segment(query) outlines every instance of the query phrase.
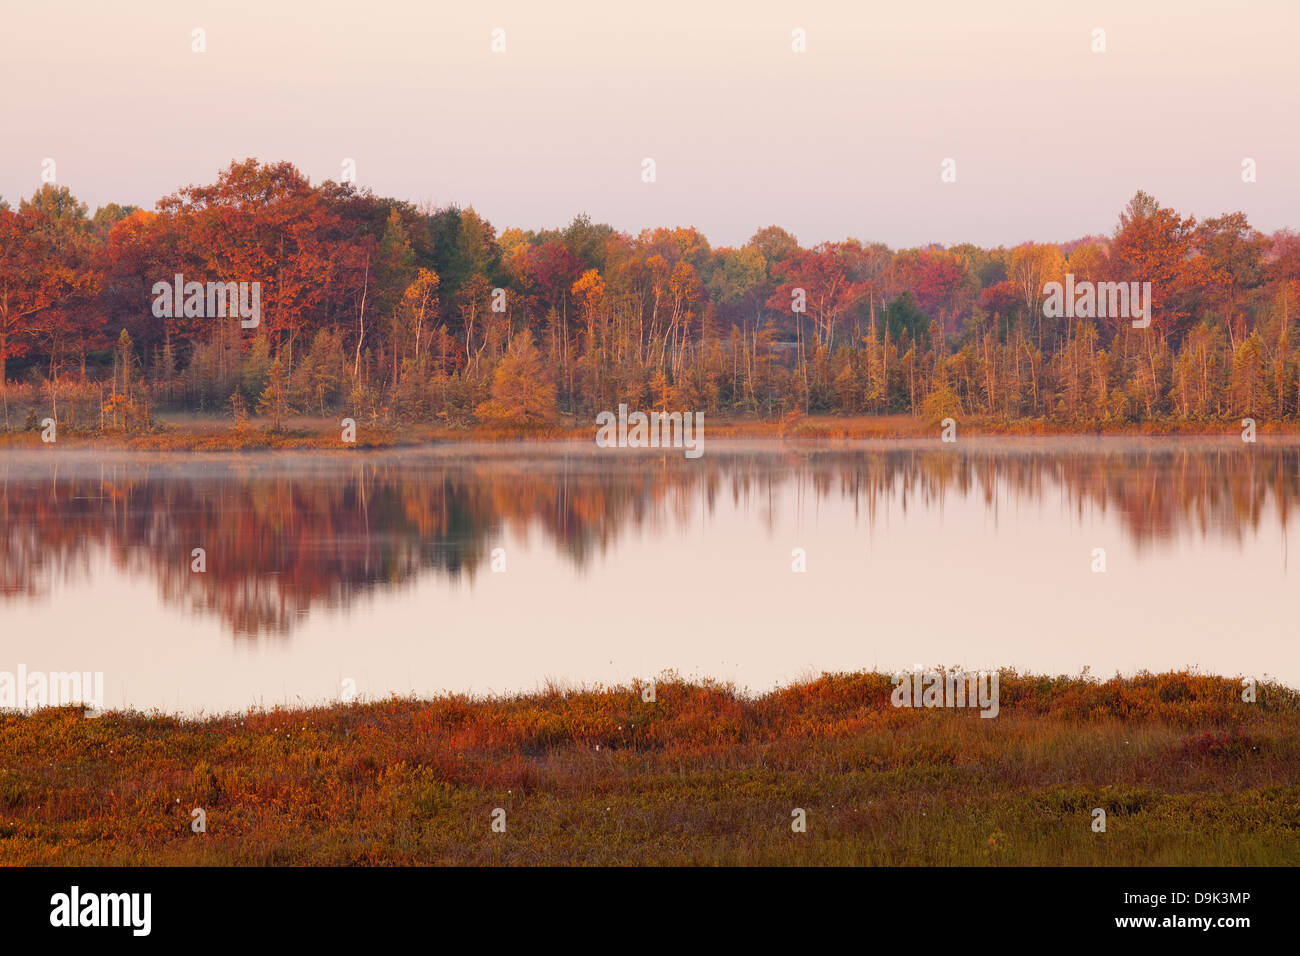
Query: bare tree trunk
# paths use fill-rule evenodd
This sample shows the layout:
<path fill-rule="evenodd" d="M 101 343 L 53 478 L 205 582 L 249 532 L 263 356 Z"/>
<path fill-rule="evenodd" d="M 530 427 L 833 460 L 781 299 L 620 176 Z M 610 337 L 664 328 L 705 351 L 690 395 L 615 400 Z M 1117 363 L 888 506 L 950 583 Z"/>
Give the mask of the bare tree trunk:
<path fill-rule="evenodd" d="M 354 382 L 359 378 L 359 365 L 365 332 L 364 317 L 364 312 L 368 288 L 368 274 L 369 256 L 367 256 L 363 283 L 363 294 L 360 307 L 359 318 L 359 333 L 354 362 Z"/>

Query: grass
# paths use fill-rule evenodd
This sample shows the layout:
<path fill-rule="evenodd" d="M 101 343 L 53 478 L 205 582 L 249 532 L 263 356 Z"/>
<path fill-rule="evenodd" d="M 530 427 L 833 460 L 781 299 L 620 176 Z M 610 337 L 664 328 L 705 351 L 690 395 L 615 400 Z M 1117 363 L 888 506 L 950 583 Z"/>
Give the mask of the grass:
<path fill-rule="evenodd" d="M 1002 673 L 999 717 L 985 720 L 975 711 L 891 707 L 891 680 L 884 674 L 829 675 L 753 698 L 722 685 L 663 679 L 648 703 L 638 687 L 546 692 L 502 698 L 401 699 L 183 720 L 161 715 L 110 713 L 91 721 L 71 707 L 0 716 L 0 862 L 8 864 L 924 864 L 1295 865 L 1300 862 L 1300 694 L 1276 684 L 1260 683 L 1257 703 L 1242 703 L 1237 680 L 1181 672 L 1098 681 Z M 191 832 L 191 809 L 206 811 L 207 833 Z M 806 810 L 807 833 L 791 832 L 792 809 Z M 1107 832 L 1092 832 L 1092 810 L 1106 809 Z M 506 833 L 491 832 L 493 809 L 506 810 Z"/>
<path fill-rule="evenodd" d="M 283 449 L 350 449 L 405 447 L 431 443 L 461 442 L 595 440 L 595 419 L 567 416 L 549 427 L 516 428 L 479 424 L 462 427 L 413 423 L 358 423 L 355 443 L 343 443 L 338 419 L 292 417 L 276 429 L 269 420 L 255 418 L 242 425 L 221 417 L 183 414 L 159 416 L 147 431 L 101 430 L 60 425 L 57 446 L 160 451 L 233 451 Z M 802 439 L 841 440 L 939 437 L 939 424 L 911 415 L 843 416 L 827 415 L 791 416 L 778 420 L 708 415 L 704 423 L 706 439 Z M 1081 435 L 1170 436 L 1241 436 L 1240 421 L 1198 422 L 1175 419 L 1134 423 L 1119 422 L 1100 425 L 1064 424 L 1035 419 L 1000 419 L 983 416 L 959 418 L 961 436 L 1058 436 Z M 43 447 L 39 428 L 0 432 L 0 449 Z M 1300 424 L 1288 422 L 1261 422 L 1257 431 L 1262 435 L 1300 435 Z"/>

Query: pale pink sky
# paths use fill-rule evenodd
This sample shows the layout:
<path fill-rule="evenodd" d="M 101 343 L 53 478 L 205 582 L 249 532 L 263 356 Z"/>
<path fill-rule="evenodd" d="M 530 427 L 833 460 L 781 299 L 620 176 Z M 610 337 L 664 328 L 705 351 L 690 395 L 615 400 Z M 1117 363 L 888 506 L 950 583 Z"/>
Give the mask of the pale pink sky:
<path fill-rule="evenodd" d="M 145 205 L 189 182 L 208 182 L 234 157 L 292 161 L 315 181 L 339 177 L 343 158 L 355 158 L 359 184 L 402 199 L 471 204 L 501 228 L 561 226 L 580 210 L 632 233 L 648 226 L 694 224 L 717 245 L 741 243 L 759 226 L 781 223 L 807 244 L 850 236 L 902 246 L 926 242 L 1062 240 L 1111 229 L 1123 204 L 1140 187 L 1181 211 L 1206 216 L 1241 208 L 1258 228 L 1300 227 L 1300 86 L 1295 69 L 1300 6 L 1295 0 L 996 0 L 909 0 L 895 3 L 662 0 L 640 4 L 591 0 L 449 3 L 424 0 L 127 0 L 3 0 L 0 22 L 0 194 L 14 204 L 39 186 L 42 159 L 55 159 L 58 179 L 93 208 L 110 200 Z M 943 158 L 956 159 L 957 183 L 939 181 Z M 191 53 L 191 29 L 206 29 L 207 52 Z M 1240 181 L 1245 156 L 1257 160 L 1258 182 Z M 640 181 L 644 157 L 656 159 L 657 183 Z M 1095 26 L 1106 30 L 1107 53 L 1089 50 Z M 807 32 L 807 53 L 791 52 L 791 30 Z M 495 26 L 506 29 L 506 53 L 489 49 Z"/>

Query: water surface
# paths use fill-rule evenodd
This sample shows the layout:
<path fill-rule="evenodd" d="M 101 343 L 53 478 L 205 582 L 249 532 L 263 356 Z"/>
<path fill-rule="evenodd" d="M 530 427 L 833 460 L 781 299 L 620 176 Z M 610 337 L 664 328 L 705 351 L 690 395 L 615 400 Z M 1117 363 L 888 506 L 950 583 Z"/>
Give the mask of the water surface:
<path fill-rule="evenodd" d="M 1188 667 L 1229 675 L 1269 676 L 1300 687 L 1296 573 L 1289 561 L 1289 518 L 1300 497 L 1300 444 L 1176 439 L 964 440 L 953 446 L 930 441 L 790 445 L 710 441 L 703 458 L 574 444 L 461 446 L 364 454 L 151 455 L 54 449 L 0 453 L 0 670 L 103 671 L 105 705 L 195 713 L 336 700 L 347 685 L 364 697 L 448 691 L 483 693 L 649 679 L 664 671 L 730 681 L 756 692 L 826 671 L 939 665 L 1101 675 Z M 191 571 L 194 548 L 206 550 L 207 572 Z M 806 573 L 792 572 L 794 548 L 806 554 Z M 1106 572 L 1093 572 L 1098 547 L 1105 550 Z"/>

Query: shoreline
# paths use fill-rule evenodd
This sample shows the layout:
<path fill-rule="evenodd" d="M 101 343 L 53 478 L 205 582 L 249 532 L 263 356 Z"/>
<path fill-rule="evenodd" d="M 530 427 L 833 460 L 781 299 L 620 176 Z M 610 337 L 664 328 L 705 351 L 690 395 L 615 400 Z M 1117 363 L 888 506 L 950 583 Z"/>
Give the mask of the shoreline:
<path fill-rule="evenodd" d="M 145 431 L 80 430 L 60 424 L 56 443 L 47 443 L 38 429 L 0 431 L 0 450 L 57 447 L 162 452 L 188 452 L 290 450 L 331 450 L 356 451 L 443 445 L 595 442 L 596 424 L 571 418 L 557 425 L 530 429 L 509 429 L 480 425 L 459 428 L 422 424 L 357 424 L 355 443 L 343 442 L 339 424 L 331 419 L 307 418 L 289 420 L 278 431 L 268 421 L 239 426 L 227 419 L 204 419 L 189 416 L 160 421 Z M 833 416 L 812 416 L 794 421 L 727 419 L 704 422 L 704 442 L 761 440 L 765 442 L 939 440 L 940 426 L 909 415 L 848 418 Z M 1210 423 L 1180 421 L 1128 423 L 1082 427 L 1039 421 L 1008 421 L 975 418 L 957 421 L 958 438 L 1162 438 L 1241 439 L 1240 421 Z M 1300 438 L 1300 422 L 1259 423 L 1256 434 L 1263 439 Z M 626 449 L 649 452 L 675 449 Z"/>

